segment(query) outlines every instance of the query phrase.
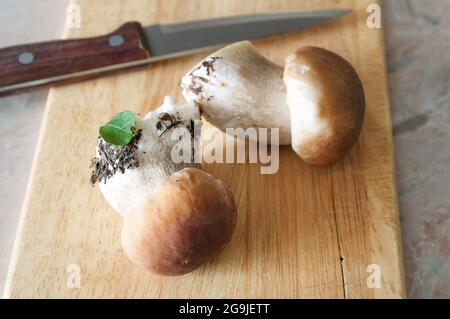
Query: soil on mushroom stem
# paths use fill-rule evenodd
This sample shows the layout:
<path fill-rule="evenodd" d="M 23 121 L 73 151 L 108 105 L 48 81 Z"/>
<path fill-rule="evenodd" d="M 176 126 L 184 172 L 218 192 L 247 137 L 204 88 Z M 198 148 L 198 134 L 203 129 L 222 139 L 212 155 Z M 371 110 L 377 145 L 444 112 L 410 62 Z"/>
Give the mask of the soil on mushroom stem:
<path fill-rule="evenodd" d="M 188 90 L 192 92 L 196 95 L 199 96 L 200 100 L 206 98 L 202 95 L 203 89 L 203 83 L 208 83 L 209 81 L 208 79 L 202 76 L 196 75 L 194 73 L 202 68 L 205 68 L 207 76 L 210 76 L 215 70 L 214 63 L 218 60 L 223 58 L 221 57 L 212 56 L 203 62 L 193 70 L 190 72 L 191 82 L 188 86 Z M 206 100 L 209 101 L 213 97 L 207 97 Z"/>
<path fill-rule="evenodd" d="M 176 113 L 176 115 L 164 112 L 160 114 L 158 118 L 158 122 L 156 123 L 156 127 L 157 131 L 162 131 L 162 133 L 158 137 L 162 137 L 166 132 L 171 130 L 172 128 L 176 127 L 181 124 L 183 124 L 183 122 L 180 117 L 178 113 Z"/>
<path fill-rule="evenodd" d="M 136 155 L 137 145 L 142 133 L 142 130 L 138 130 L 129 144 L 122 146 L 118 146 L 107 143 L 99 136 L 98 151 L 98 155 L 93 159 L 91 164 L 92 172 L 90 181 L 93 186 L 97 182 L 101 183 L 102 181 L 106 184 L 107 179 L 113 176 L 117 171 L 124 173 L 126 169 L 134 168 L 139 166 L 139 162 Z"/>

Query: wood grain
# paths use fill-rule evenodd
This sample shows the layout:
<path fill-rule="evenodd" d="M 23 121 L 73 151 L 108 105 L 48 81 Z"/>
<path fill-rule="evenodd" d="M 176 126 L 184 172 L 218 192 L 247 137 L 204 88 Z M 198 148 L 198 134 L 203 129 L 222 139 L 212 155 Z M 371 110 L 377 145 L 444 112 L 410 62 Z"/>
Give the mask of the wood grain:
<path fill-rule="evenodd" d="M 140 24 L 136 22 L 128 22 L 108 34 L 91 38 L 52 41 L 21 45 L 0 49 L 0 86 L 6 86 L 70 74 L 123 63 L 141 60 L 149 58 L 150 54 L 143 44 L 141 37 L 142 30 Z M 18 57 L 25 52 L 34 54 L 34 60 L 27 64 L 20 64 Z M 113 36 L 122 36 L 124 43 L 119 46 L 111 46 L 108 39 Z M 71 82 L 92 78 L 94 75 L 85 75 L 70 79 Z M 0 92 L 0 96 L 6 95 L 10 91 Z"/>
<path fill-rule="evenodd" d="M 94 153 L 98 126 L 118 111 L 128 109 L 144 113 L 159 105 L 164 95 L 171 95 L 181 102 L 182 98 L 178 86 L 181 76 L 209 52 L 158 63 L 136 72 L 53 89 L 50 94 L 14 251 L 5 293 L 5 297 L 102 297 L 157 298 L 161 297 L 324 298 L 396 298 L 405 296 L 398 212 L 394 180 L 392 139 L 384 55 L 383 30 L 366 28 L 366 6 L 374 0 L 280 1 L 190 1 L 188 7 L 184 1 L 105 1 L 74 0 L 82 9 L 82 28 L 66 30 L 66 37 L 91 36 L 101 34 L 129 20 L 137 20 L 145 24 L 264 12 L 334 8 L 353 8 L 353 13 L 322 26 L 256 41 L 255 45 L 264 55 L 280 64 L 288 53 L 303 45 L 318 45 L 337 52 L 349 60 L 360 74 L 366 92 L 367 112 L 361 138 L 348 156 L 333 166 L 319 168 L 306 165 L 287 147 L 280 150 L 280 169 L 276 175 L 260 175 L 258 164 L 206 164 L 204 169 L 230 184 L 238 205 L 238 226 L 231 244 L 221 255 L 200 269 L 186 276 L 170 278 L 155 276 L 144 272 L 131 264 L 120 249 L 121 220 L 103 200 L 100 193 L 89 185 L 89 162 Z M 379 265 L 381 272 L 381 287 L 375 290 L 367 287 L 367 267 L 371 264 Z M 81 289 L 67 288 L 69 264 L 78 264 L 81 271 Z"/>

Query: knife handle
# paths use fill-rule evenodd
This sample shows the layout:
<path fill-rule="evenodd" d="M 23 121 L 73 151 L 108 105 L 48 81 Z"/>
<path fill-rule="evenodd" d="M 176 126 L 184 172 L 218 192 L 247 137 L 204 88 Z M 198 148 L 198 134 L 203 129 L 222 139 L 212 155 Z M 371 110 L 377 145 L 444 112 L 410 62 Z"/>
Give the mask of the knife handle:
<path fill-rule="evenodd" d="M 25 82 L 28 87 L 42 86 L 49 83 L 66 82 L 75 82 L 98 76 L 95 72 L 87 72 L 91 70 L 103 70 L 107 72 L 109 66 L 122 64 L 130 62 L 148 59 L 151 55 L 143 42 L 142 27 L 138 22 L 127 22 L 115 31 L 106 35 L 92 38 L 53 41 L 22 45 L 0 49 L 0 96 L 10 93 L 23 90 Z M 72 73 L 70 81 L 64 76 Z"/>

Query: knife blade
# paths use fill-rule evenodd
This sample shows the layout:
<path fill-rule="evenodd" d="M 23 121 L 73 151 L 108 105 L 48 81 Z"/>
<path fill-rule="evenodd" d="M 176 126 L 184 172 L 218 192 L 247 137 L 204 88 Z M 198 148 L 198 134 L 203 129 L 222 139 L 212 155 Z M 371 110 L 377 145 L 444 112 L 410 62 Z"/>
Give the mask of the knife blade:
<path fill-rule="evenodd" d="M 106 35 L 92 38 L 60 40 L 21 45 L 0 49 L 0 96 L 6 95 L 41 86 L 60 83 L 71 83 L 93 78 L 123 69 L 146 65 L 154 62 L 208 49 L 233 42 L 258 38 L 279 34 L 316 25 L 336 17 L 349 13 L 352 10 L 324 10 L 326 11 L 293 12 L 262 14 L 193 21 L 173 24 L 159 24 L 143 27 L 137 22 L 128 22 L 113 32 Z"/>

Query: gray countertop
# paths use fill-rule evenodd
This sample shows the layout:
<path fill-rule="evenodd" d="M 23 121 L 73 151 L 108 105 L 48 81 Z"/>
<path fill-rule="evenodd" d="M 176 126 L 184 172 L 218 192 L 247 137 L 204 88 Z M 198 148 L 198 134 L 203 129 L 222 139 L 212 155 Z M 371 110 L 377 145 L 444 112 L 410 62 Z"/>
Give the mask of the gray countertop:
<path fill-rule="evenodd" d="M 407 292 L 409 298 L 450 298 L 450 87 L 450 0 L 423 1 L 419 0 L 385 0 L 383 11 L 394 138 L 397 180 L 406 271 Z M 44 90 L 0 99 L 0 291 L 2 291 L 34 152 L 47 95 Z M 21 43 L 45 40 L 60 37 L 63 30 L 67 0 L 1 0 L 0 8 L 0 47 Z"/>

